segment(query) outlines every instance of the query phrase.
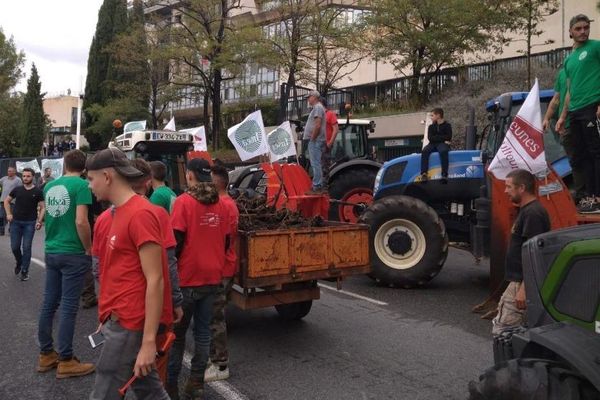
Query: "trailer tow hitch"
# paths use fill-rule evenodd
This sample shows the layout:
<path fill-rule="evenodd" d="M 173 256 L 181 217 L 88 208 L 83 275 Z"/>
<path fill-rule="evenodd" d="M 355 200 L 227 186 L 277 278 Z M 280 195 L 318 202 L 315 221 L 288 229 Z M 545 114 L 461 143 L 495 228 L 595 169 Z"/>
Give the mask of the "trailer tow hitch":
<path fill-rule="evenodd" d="M 350 206 L 357 207 L 361 209 L 361 211 L 365 211 L 368 207 L 368 205 L 364 203 L 359 203 L 345 202 L 340 200 L 334 199 L 329 199 L 329 202 L 333 204 L 338 204 L 346 206 Z"/>

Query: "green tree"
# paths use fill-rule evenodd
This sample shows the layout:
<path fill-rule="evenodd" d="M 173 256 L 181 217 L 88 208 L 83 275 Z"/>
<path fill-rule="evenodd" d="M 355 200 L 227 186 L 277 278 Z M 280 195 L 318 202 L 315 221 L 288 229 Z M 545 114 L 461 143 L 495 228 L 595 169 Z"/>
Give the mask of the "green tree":
<path fill-rule="evenodd" d="M 9 157 L 17 156 L 19 152 L 20 122 L 20 118 L 22 110 L 22 94 L 12 94 L 7 92 L 0 94 L 0 156 Z"/>
<path fill-rule="evenodd" d="M 12 37 L 8 38 L 5 35 L 2 29 L 0 27 L 0 93 L 5 93 L 11 90 L 17 83 L 22 76 L 22 68 L 25 56 L 23 52 L 17 50 Z"/>
<path fill-rule="evenodd" d="M 165 110 L 171 101 L 177 101 L 180 97 L 175 87 L 170 83 L 169 68 L 171 60 L 167 49 L 169 41 L 169 30 L 160 26 L 159 22 L 152 19 L 145 20 L 143 10 L 143 4 L 141 0 L 135 0 L 130 18 L 130 25 L 126 33 L 119 35 L 109 48 L 120 75 L 128 77 L 116 84 L 115 89 L 119 96 L 138 100 L 141 105 L 150 109 L 150 122 L 153 129 L 158 129 L 162 121 Z"/>
<path fill-rule="evenodd" d="M 254 54 L 255 45 L 260 40 L 260 31 L 254 27 L 247 24 L 236 24 L 233 18 L 234 11 L 241 9 L 241 0 L 183 0 L 175 2 L 162 0 L 158 4 L 173 13 L 173 19 L 165 25 L 170 32 L 171 45 L 168 53 L 175 63 L 170 73 L 174 84 L 180 87 L 192 87 L 204 97 L 203 108 L 203 117 L 207 131 L 207 136 L 212 136 L 213 149 L 218 148 L 222 132 L 221 109 L 221 90 L 223 82 L 241 75 Z M 209 102 L 211 107 L 209 112 Z"/>
<path fill-rule="evenodd" d="M 380 0 L 376 2 L 370 2 L 371 12 L 365 19 L 373 28 L 370 38 L 378 59 L 383 59 L 392 64 L 399 73 L 410 77 L 410 96 L 417 104 L 424 104 L 430 95 L 429 87 L 434 74 L 444 67 L 463 64 L 467 55 L 483 51 L 499 51 L 506 42 L 506 35 L 515 29 L 514 4 L 520 2 L 491 0 Z"/>
<path fill-rule="evenodd" d="M 19 94 L 11 93 L 18 81 L 22 76 L 22 69 L 25 57 L 23 51 L 17 51 L 13 38 L 7 38 L 0 27 L 0 155 L 5 156 L 14 156 L 18 153 L 20 126 L 20 118 L 22 106 L 22 96 Z"/>
<path fill-rule="evenodd" d="M 91 44 L 88 59 L 88 64 L 85 91 L 85 106 L 98 103 L 103 104 L 106 100 L 104 87 L 109 75 L 114 75 L 114 72 L 109 72 L 112 64 L 110 58 L 110 53 L 105 51 L 106 46 L 113 42 L 114 38 L 119 34 L 125 31 L 127 23 L 126 0 L 105 0 L 99 10 L 95 34 Z M 123 5 L 125 8 L 125 13 L 123 13 Z"/>
<path fill-rule="evenodd" d="M 20 151 L 21 156 L 38 156 L 42 148 L 45 134 L 48 128 L 48 118 L 43 109 L 43 98 L 45 94 L 41 92 L 41 84 L 36 66 L 32 63 L 31 73 L 27 83 L 27 91 L 23 99 L 21 116 Z"/>
<path fill-rule="evenodd" d="M 552 15 L 559 10 L 559 0 L 526 0 L 519 3 L 515 11 L 517 27 L 516 32 L 525 36 L 523 39 L 512 39 L 513 42 L 522 41 L 526 43 L 526 48 L 520 52 L 525 54 L 527 67 L 527 86 L 529 89 L 532 85 L 532 77 L 531 54 L 533 47 L 555 43 L 553 39 L 549 39 L 541 43 L 533 43 L 534 37 L 539 37 L 544 31 L 539 27 L 540 23 L 544 21 L 545 17 Z"/>
<path fill-rule="evenodd" d="M 145 120 L 148 118 L 148 110 L 139 104 L 136 100 L 127 98 L 115 98 L 108 101 L 105 105 L 93 104 L 88 108 L 88 112 L 95 122 L 87 127 L 87 133 L 86 137 L 91 149 L 102 149 L 107 147 L 109 142 L 113 138 L 114 132 L 112 123 L 116 118 L 122 121 Z"/>

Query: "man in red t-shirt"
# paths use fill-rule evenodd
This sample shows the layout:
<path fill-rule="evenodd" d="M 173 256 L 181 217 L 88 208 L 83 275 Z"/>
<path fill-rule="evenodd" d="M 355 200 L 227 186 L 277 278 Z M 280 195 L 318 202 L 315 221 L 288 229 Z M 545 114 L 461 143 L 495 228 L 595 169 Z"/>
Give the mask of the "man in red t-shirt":
<path fill-rule="evenodd" d="M 132 386 L 137 398 L 169 399 L 155 368 L 158 335 L 164 332 L 172 322 L 173 315 L 166 253 L 163 247 L 163 234 L 160 221 L 148 200 L 134 193 L 129 184 L 144 174 L 132 166 L 122 151 L 110 147 L 97 153 L 87 162 L 88 178 L 92 190 L 99 200 L 107 200 L 115 206 L 102 260 L 98 313 L 105 341 L 97 365 L 95 382 L 90 400 L 119 398 L 118 389 L 125 384 L 133 372 L 139 379 L 135 380 Z"/>
<path fill-rule="evenodd" d="M 216 295 L 213 307 L 213 316 L 211 324 L 211 335 L 210 362 L 205 374 L 205 382 L 208 382 L 227 379 L 230 375 L 228 365 L 227 329 L 225 315 L 225 310 L 233 284 L 233 278 L 236 272 L 236 261 L 237 257 L 235 247 L 239 214 L 236 202 L 229 196 L 227 190 L 229 183 L 228 171 L 222 166 L 216 165 L 212 167 L 212 180 L 216 187 L 219 193 L 219 200 L 228 210 L 231 242 L 225 257 L 225 264 L 223 272 L 223 278 Z"/>
<path fill-rule="evenodd" d="M 227 209 L 219 199 L 218 191 L 211 181 L 211 170 L 208 161 L 197 158 L 189 161 L 187 165 L 186 178 L 188 190 L 176 199 L 172 208 L 171 216 L 177 242 L 176 254 L 178 259 L 179 276 L 183 297 L 183 307 L 184 315 L 180 323 L 176 324 L 174 330 L 176 338 L 170 355 L 167 378 L 167 386 L 169 393 L 176 393 L 179 374 L 181 370 L 185 344 L 185 335 L 193 317 L 194 321 L 193 329 L 195 346 L 189 379 L 185 385 L 184 392 L 189 399 L 203 399 L 204 377 L 210 348 L 210 325 L 215 295 L 222 281 L 226 253 L 229 247 L 230 235 L 229 215 Z"/>
<path fill-rule="evenodd" d="M 329 174 L 332 161 L 332 152 L 339 129 L 337 114 L 328 108 L 327 101 L 323 98 L 321 101 L 326 110 L 325 120 L 326 122 L 326 143 L 325 150 L 322 154 L 322 159 L 323 181 L 326 187 L 328 186 Z"/>

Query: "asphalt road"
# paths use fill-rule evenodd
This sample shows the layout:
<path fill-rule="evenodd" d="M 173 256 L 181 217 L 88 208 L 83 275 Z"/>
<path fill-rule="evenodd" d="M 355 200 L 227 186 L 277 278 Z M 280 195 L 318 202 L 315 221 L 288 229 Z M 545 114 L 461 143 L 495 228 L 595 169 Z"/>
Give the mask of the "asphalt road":
<path fill-rule="evenodd" d="M 271 399 L 466 399 L 467 384 L 492 364 L 490 323 L 469 312 L 471 307 L 487 295 L 487 265 L 475 266 L 472 256 L 462 251 L 452 249 L 446 265 L 438 277 L 426 288 L 410 290 L 377 287 L 368 277 L 356 277 L 344 282 L 344 294 L 325 288 L 319 301 L 315 302 L 309 315 L 302 321 L 291 323 L 280 320 L 273 308 L 244 312 L 231 308 L 228 313 L 231 358 L 230 362 L 231 378 L 225 382 L 209 385 L 206 400 Z M 37 359 L 37 318 L 43 292 L 44 267 L 33 262 L 30 271 L 31 280 L 23 283 L 13 275 L 14 262 L 10 250 L 9 237 L 0 237 L 0 338 L 0 400 L 19 399 L 86 399 L 93 383 L 93 376 L 63 380 L 55 379 L 54 373 L 38 374 L 35 370 Z M 100 351 L 91 349 L 86 336 L 96 328 L 96 309 L 79 311 L 74 343 L 75 353 L 83 361 L 95 361 Z M 37 233 L 34 242 L 34 257 L 43 262 L 43 234 Z"/>

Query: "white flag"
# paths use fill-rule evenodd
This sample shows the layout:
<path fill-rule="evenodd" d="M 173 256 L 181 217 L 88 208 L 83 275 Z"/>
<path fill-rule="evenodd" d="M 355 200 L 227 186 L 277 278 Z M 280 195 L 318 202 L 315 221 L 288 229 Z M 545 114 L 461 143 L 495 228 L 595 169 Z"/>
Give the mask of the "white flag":
<path fill-rule="evenodd" d="M 498 179 L 505 179 L 507 174 L 514 169 L 522 169 L 527 170 L 534 174 L 540 173 L 546 170 L 547 166 L 544 149 L 543 137 L 542 120 L 539 96 L 539 88 L 537 78 L 535 83 L 522 106 L 510 125 L 502 144 L 491 163 L 488 170 Z"/>
<path fill-rule="evenodd" d="M 191 134 L 193 137 L 193 145 L 195 151 L 208 151 L 206 136 L 205 130 L 204 126 L 200 126 L 200 127 L 185 129 L 178 131 L 183 132 Z"/>
<path fill-rule="evenodd" d="M 21 161 L 17 161 L 16 164 L 16 170 L 18 173 L 22 173 L 25 168 L 29 168 L 33 169 L 35 173 L 39 173 L 41 172 L 39 164 L 37 160 L 35 159 L 25 162 Z"/>
<path fill-rule="evenodd" d="M 174 117 L 172 117 L 168 124 L 163 128 L 163 130 L 176 131 L 175 121 Z"/>
<path fill-rule="evenodd" d="M 241 160 L 245 161 L 254 157 L 269 153 L 266 135 L 261 112 L 259 109 L 249 115 L 240 123 L 228 129 L 228 137 L 234 146 Z"/>
<path fill-rule="evenodd" d="M 123 132 L 126 133 L 132 131 L 142 131 L 146 129 L 146 121 L 144 120 L 142 121 L 133 121 L 129 122 L 124 125 Z"/>
<path fill-rule="evenodd" d="M 64 160 L 65 159 L 62 158 L 58 159 L 42 159 L 41 165 L 43 171 L 47 168 L 51 168 L 52 171 L 51 176 L 56 179 L 63 175 L 63 164 Z"/>
<path fill-rule="evenodd" d="M 296 150 L 295 141 L 289 121 L 285 121 L 285 122 L 268 134 L 268 142 L 270 153 L 270 161 L 273 162 L 286 157 L 296 155 Z"/>

